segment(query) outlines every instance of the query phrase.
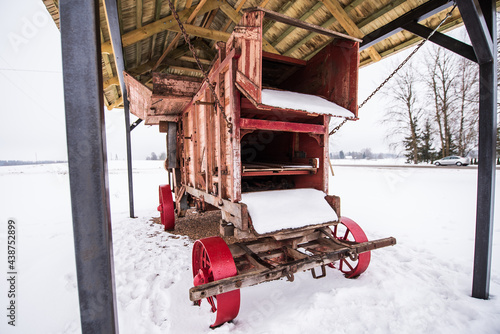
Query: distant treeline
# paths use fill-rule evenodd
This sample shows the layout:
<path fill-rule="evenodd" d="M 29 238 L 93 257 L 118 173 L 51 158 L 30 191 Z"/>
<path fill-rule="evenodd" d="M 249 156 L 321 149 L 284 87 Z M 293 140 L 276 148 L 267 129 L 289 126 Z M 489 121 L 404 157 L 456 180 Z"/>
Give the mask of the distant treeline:
<path fill-rule="evenodd" d="M 12 160 L 0 160 L 0 166 L 6 166 L 25 165 L 29 165 L 46 164 L 63 163 L 67 163 L 67 161 L 56 161 L 52 160 L 40 161 L 32 161 Z"/>
<path fill-rule="evenodd" d="M 399 157 L 395 154 L 387 153 L 373 153 L 370 148 L 365 148 L 359 152 L 353 151 L 343 151 L 343 150 L 336 152 L 329 152 L 330 159 L 380 159 L 395 158 Z"/>

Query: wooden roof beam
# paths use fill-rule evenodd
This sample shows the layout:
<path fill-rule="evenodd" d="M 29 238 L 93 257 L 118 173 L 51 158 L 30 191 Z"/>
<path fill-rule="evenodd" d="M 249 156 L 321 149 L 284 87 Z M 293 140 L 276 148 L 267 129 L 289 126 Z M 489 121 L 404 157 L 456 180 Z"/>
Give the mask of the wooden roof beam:
<path fill-rule="evenodd" d="M 279 8 L 278 13 L 283 14 L 292 6 L 294 2 L 293 1 L 289 1 L 285 3 L 284 4 L 284 5 Z M 275 25 L 275 21 L 270 20 L 263 28 L 263 34 L 264 34 Z"/>
<path fill-rule="evenodd" d="M 233 7 L 226 2 L 219 8 L 235 23 L 238 24 L 242 16 L 242 14 L 234 9 Z M 262 45 L 263 51 L 274 53 L 276 54 L 280 54 L 280 52 L 273 47 L 264 37 L 262 40 Z M 264 2 L 259 6 L 263 8 L 267 4 L 266 0 L 264 0 Z"/>
<path fill-rule="evenodd" d="M 142 27 L 143 7 L 143 0 L 136 0 L 136 28 L 139 29 Z M 142 44 L 140 43 L 136 43 L 136 66 L 139 66 L 141 62 L 142 54 Z"/>
<path fill-rule="evenodd" d="M 289 56 L 319 34 L 312 32 L 298 42 L 284 53 L 285 56 Z M 380 10 L 373 14 L 370 18 L 376 19 L 381 16 L 405 2 L 407 0 L 397 0 L 392 3 L 384 7 Z M 344 12 L 348 13 L 362 3 L 365 0 L 355 0 L 344 8 Z M 330 19 L 320 26 L 327 29 L 338 20 L 334 17 L 331 17 Z M 368 18 L 358 24 L 358 28 L 360 29 L 370 22 L 367 22 Z M 331 39 L 326 42 L 330 43 Z M 309 55 L 307 58 L 311 57 Z"/>
<path fill-rule="evenodd" d="M 350 35 L 354 37 L 360 38 L 364 38 L 364 35 L 354 22 L 343 9 L 340 4 L 337 0 L 320 0 L 346 31 Z M 379 61 L 381 58 L 380 54 L 372 47 L 368 47 L 366 51 L 374 61 Z"/>
<path fill-rule="evenodd" d="M 158 60 L 154 67 L 152 68 L 153 72 L 161 63 L 170 51 L 177 46 L 177 44 L 183 35 L 182 33 L 177 33 L 173 40 L 170 43 Z M 189 23 L 188 24 L 192 23 L 203 6 L 207 1 L 208 0 L 200 0 L 200 1 L 194 10 L 189 16 L 185 23 Z"/>
<path fill-rule="evenodd" d="M 304 21 L 306 20 L 320 8 L 324 5 L 320 2 L 318 2 L 299 18 L 299 20 Z M 290 26 L 274 41 L 273 40 L 272 45 L 275 47 L 285 38 L 298 27 L 292 26 Z M 362 1 L 360 0 L 354 0 L 357 1 Z"/>
<path fill-rule="evenodd" d="M 122 45 L 125 47 L 136 43 L 142 40 L 150 37 L 156 34 L 167 30 L 179 32 L 180 31 L 173 15 L 170 15 L 162 19 L 143 26 L 139 29 L 136 29 L 122 35 Z M 226 0 L 208 0 L 201 10 L 198 13 L 198 15 L 203 15 L 208 12 L 220 7 Z M 193 6 L 183 10 L 178 13 L 181 21 L 185 20 L 194 11 L 195 7 Z M 112 54 L 111 42 L 109 41 L 101 44 L 101 51 L 104 53 Z M 219 39 L 215 38 L 213 34 L 204 32 L 202 37 L 210 39 L 221 40 L 219 34 L 215 34 Z M 229 34 L 223 34 L 222 36 L 229 36 Z M 206 37 L 204 36 L 212 36 L 212 38 Z M 189 30 L 188 33 L 192 34 Z M 197 36 L 199 35 L 193 34 L 193 35 Z M 228 37 L 223 40 L 227 40 Z M 217 33 L 221 32 L 215 31 Z"/>
<path fill-rule="evenodd" d="M 111 86 L 116 85 L 114 86 L 119 86 L 119 80 L 117 76 L 114 76 L 104 81 L 103 82 L 103 89 L 105 89 Z"/>
<path fill-rule="evenodd" d="M 239 4 L 237 4 L 235 10 L 236 12 L 240 12 L 245 4 L 247 0 L 240 0 Z M 225 26 L 220 30 L 223 31 L 227 31 L 227 30 L 233 21 L 234 20 L 229 19 Z"/>
<path fill-rule="evenodd" d="M 162 0 L 155 0 L 154 21 L 158 21 L 160 19 L 162 4 Z M 157 34 L 153 34 L 151 38 L 151 49 L 149 57 L 149 59 L 152 59 L 154 56 L 154 52 L 156 45 Z"/>
<path fill-rule="evenodd" d="M 196 62 L 195 58 L 187 56 L 183 56 L 179 57 L 179 60 L 191 62 L 196 63 Z M 199 58 L 200 63 L 206 65 L 211 65 L 212 61 L 211 60 Z"/>

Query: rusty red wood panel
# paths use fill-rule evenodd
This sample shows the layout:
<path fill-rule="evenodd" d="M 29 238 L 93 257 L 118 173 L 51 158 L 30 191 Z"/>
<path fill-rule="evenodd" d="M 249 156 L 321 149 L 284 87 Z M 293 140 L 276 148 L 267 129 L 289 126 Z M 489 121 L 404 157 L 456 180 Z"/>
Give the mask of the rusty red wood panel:
<path fill-rule="evenodd" d="M 198 78 L 183 76 L 154 72 L 153 75 L 153 92 L 155 95 L 174 96 L 180 96 L 193 97 L 198 91 L 202 83 L 202 79 Z"/>
<path fill-rule="evenodd" d="M 130 112 L 141 119 L 145 120 L 146 116 L 151 104 L 151 99 L 152 91 L 133 77 L 127 73 L 124 73 L 124 80 L 126 85 L 128 98 L 130 103 L 129 108 Z"/>
<path fill-rule="evenodd" d="M 314 124 L 300 123 L 284 122 L 280 121 L 272 121 L 256 119 L 240 118 L 240 129 L 261 130 L 282 131 L 303 133 L 320 134 L 325 134 L 325 126 L 321 125 Z"/>
<path fill-rule="evenodd" d="M 244 15 L 238 25 L 237 34 L 232 43 L 234 48 L 241 50 L 241 56 L 238 63 L 238 71 L 259 89 L 249 91 L 241 91 L 249 98 L 257 103 L 261 103 L 262 75 L 262 32 L 263 12 L 254 12 Z M 241 84 L 237 78 L 237 82 Z"/>
<path fill-rule="evenodd" d="M 308 61 L 306 66 L 300 69 L 295 73 L 278 88 L 301 93 L 322 96 L 331 101 L 351 111 L 357 118 L 357 98 L 358 76 L 359 59 L 357 42 L 343 41 L 338 40 L 332 42 L 316 55 Z"/>

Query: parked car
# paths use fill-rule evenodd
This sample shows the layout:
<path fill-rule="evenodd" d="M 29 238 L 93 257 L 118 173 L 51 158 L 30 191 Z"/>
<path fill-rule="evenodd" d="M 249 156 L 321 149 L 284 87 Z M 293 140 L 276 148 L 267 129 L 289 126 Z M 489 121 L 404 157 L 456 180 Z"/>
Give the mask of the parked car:
<path fill-rule="evenodd" d="M 443 165 L 450 165 L 465 166 L 469 165 L 470 161 L 470 159 L 465 157 L 455 156 L 450 156 L 434 161 L 434 165 L 438 166 Z"/>

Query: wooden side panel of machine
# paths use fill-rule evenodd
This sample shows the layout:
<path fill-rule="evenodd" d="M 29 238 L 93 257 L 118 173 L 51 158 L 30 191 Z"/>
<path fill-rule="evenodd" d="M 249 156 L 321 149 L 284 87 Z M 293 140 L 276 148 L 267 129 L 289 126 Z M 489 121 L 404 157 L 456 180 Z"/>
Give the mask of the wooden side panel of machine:
<path fill-rule="evenodd" d="M 235 88 L 234 81 L 237 63 L 233 51 L 226 59 L 224 46 L 220 46 L 219 58 L 209 74 L 210 80 L 215 86 L 214 90 L 222 106 L 226 118 L 216 105 L 215 100 L 207 84 L 203 84 L 201 88 L 190 103 L 185 109 L 182 115 L 182 131 L 183 149 L 181 155 L 183 170 L 183 184 L 190 187 L 203 191 L 220 199 L 236 202 L 241 199 L 241 166 L 239 134 L 239 93 Z M 238 124 L 234 124 L 237 119 Z"/>
<path fill-rule="evenodd" d="M 129 102 L 129 109 L 132 114 L 144 120 L 146 119 L 147 113 L 151 105 L 151 97 L 152 93 L 151 89 L 144 85 L 133 77 L 127 73 L 124 73 L 124 80 L 126 85 L 128 98 Z"/>
<path fill-rule="evenodd" d="M 358 43 L 344 40 L 336 40 L 328 45 L 321 51 L 307 62 L 306 66 L 300 69 L 283 83 L 279 88 L 296 92 L 322 96 L 354 113 L 356 118 L 358 114 L 357 103 L 358 71 L 359 62 Z"/>
<path fill-rule="evenodd" d="M 241 50 L 241 57 L 238 62 L 238 67 L 236 73 L 236 84 L 243 94 L 256 105 L 261 103 L 262 77 L 262 25 L 264 13 L 260 12 L 254 12 L 244 14 L 238 26 L 236 26 L 228 43 L 228 50 L 232 48 L 236 48 Z"/>

